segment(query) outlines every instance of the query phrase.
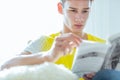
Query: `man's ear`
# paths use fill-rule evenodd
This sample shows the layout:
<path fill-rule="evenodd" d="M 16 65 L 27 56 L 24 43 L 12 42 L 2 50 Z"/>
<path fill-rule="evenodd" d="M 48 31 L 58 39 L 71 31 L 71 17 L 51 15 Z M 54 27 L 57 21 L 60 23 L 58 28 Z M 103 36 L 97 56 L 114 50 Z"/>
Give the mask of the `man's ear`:
<path fill-rule="evenodd" d="M 63 14 L 63 7 L 61 2 L 60 2 L 57 4 L 58 8 L 58 12 L 61 14 Z"/>

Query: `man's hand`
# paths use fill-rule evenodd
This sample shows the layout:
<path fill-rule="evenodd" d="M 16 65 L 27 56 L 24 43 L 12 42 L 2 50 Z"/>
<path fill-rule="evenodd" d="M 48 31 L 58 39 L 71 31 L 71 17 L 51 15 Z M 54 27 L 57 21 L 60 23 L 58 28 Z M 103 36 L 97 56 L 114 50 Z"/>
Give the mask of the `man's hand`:
<path fill-rule="evenodd" d="M 48 62 L 54 62 L 60 58 L 62 56 L 66 55 L 72 51 L 73 49 L 74 48 L 78 46 L 81 42 L 80 36 L 79 38 L 77 35 L 71 33 L 67 33 L 62 35 L 61 35 L 55 39 L 55 44 L 54 44 L 52 49 L 50 50 L 52 51 L 44 52 L 45 53 L 40 52 L 39 54 L 31 54 L 27 52 L 26 54 L 25 52 L 25 56 L 23 53 L 20 55 L 14 57 L 5 62 L 1 67 L 1 71 L 2 70 L 6 68 L 9 68 L 15 66 L 30 65 L 39 64 L 43 63 L 47 61 Z"/>
<path fill-rule="evenodd" d="M 19 66 L 20 62 L 18 61 L 20 61 L 20 57 L 16 57 L 18 56 L 15 57 L 10 59 L 6 61 L 1 65 L 0 70 L 7 69 L 8 69 L 13 66 Z"/>
<path fill-rule="evenodd" d="M 55 41 L 55 43 L 52 49 L 52 55 L 55 59 L 56 60 L 62 56 L 69 54 L 73 49 L 74 48 L 78 46 L 81 42 L 82 41 L 80 37 L 74 34 L 70 33 L 65 33 L 67 34 L 63 34 L 57 37 Z"/>
<path fill-rule="evenodd" d="M 86 74 L 82 77 L 86 80 L 92 80 L 92 79 L 95 75 L 95 73 L 93 72 L 91 73 Z"/>

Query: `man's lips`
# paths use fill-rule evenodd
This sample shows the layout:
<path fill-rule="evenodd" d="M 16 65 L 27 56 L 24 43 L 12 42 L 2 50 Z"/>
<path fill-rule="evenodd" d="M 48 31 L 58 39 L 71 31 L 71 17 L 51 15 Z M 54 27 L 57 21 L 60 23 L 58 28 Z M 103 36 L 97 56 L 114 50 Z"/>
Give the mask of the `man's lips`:
<path fill-rule="evenodd" d="M 76 27 L 74 28 L 80 28 L 84 25 L 78 24 L 73 25 Z"/>

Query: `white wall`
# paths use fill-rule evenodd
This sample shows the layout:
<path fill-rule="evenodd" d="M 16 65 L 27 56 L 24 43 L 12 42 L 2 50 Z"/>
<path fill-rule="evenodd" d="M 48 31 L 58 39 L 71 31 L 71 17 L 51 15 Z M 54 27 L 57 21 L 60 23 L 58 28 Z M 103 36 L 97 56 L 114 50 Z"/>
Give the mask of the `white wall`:
<path fill-rule="evenodd" d="M 105 39 L 108 39 L 109 36 L 114 34 L 120 32 L 120 8 L 119 10 L 120 4 L 119 5 L 120 1 L 120 0 L 94 0 L 94 3 L 92 7 L 93 7 L 90 18 L 88 21 L 88 24 L 86 30 L 87 31 L 91 33 L 93 33 L 93 34 Z"/>
<path fill-rule="evenodd" d="M 110 27 L 109 34 L 114 34 L 120 32 L 120 0 L 110 0 L 110 17 L 109 15 L 110 19 L 109 17 L 110 21 L 110 25 L 109 23 Z"/>
<path fill-rule="evenodd" d="M 109 1 L 111 0 L 94 0 L 94 3 L 92 5 L 92 9 L 90 15 L 90 19 L 89 17 L 88 24 L 86 26 L 86 30 L 85 31 L 89 32 L 97 36 L 102 38 L 107 39 L 107 38 L 109 34 Z"/>
<path fill-rule="evenodd" d="M 58 31 L 60 27 L 59 27 L 61 23 L 59 14 L 57 12 L 57 6 L 56 2 L 59 0 L 0 0 L 0 56 L 0 61 L 8 56 L 8 57 L 12 55 L 20 52 L 26 45 L 28 40 L 32 39 L 42 34 L 49 34 L 47 33 Z"/>

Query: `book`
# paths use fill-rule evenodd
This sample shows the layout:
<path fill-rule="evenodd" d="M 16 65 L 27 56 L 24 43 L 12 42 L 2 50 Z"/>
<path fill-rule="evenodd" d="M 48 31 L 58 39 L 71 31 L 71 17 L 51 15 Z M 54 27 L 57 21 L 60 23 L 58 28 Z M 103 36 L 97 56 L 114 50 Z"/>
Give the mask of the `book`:
<path fill-rule="evenodd" d="M 79 44 L 81 45 L 77 47 L 77 49 L 73 62 L 72 68 L 72 72 L 76 74 L 77 75 L 79 76 L 77 77 L 81 77 L 85 74 L 92 72 L 98 72 L 99 70 L 106 69 L 116 69 L 118 62 L 119 64 L 120 52 L 120 33 L 116 33 L 118 34 L 115 34 L 109 37 L 107 42 L 105 43 L 101 43 L 89 41 L 83 40 L 81 44 Z"/>

